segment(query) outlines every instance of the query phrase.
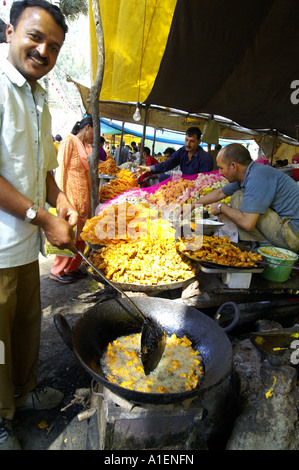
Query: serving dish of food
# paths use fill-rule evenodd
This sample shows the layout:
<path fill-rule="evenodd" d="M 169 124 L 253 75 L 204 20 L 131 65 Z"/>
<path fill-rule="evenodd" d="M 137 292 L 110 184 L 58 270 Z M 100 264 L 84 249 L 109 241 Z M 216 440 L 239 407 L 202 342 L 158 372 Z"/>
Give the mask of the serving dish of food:
<path fill-rule="evenodd" d="M 116 286 L 128 291 L 144 292 L 154 290 L 175 289 L 185 287 L 195 279 L 197 272 L 197 267 L 195 263 L 176 249 L 176 243 L 172 240 L 161 240 L 142 240 L 126 243 L 120 243 L 104 247 L 100 250 L 90 252 L 89 257 L 90 261 L 102 272 L 107 279 L 113 282 Z M 96 275 L 92 274 L 95 279 L 99 279 Z"/>
<path fill-rule="evenodd" d="M 264 268 L 259 265 L 258 263 L 262 258 L 260 254 L 245 249 L 232 242 L 228 237 L 208 236 L 204 235 L 202 236 L 196 236 L 191 239 L 183 239 L 178 243 L 179 250 L 192 260 L 196 261 L 204 268 L 217 270 L 223 272 L 233 271 L 262 272 Z"/>

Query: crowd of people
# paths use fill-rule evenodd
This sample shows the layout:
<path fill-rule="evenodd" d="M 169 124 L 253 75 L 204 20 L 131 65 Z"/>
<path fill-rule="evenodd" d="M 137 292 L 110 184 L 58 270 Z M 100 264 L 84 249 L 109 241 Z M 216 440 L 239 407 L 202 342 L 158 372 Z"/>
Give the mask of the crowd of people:
<path fill-rule="evenodd" d="M 37 385 L 37 366 L 39 353 L 41 312 L 39 267 L 38 258 L 42 242 L 42 231 L 51 244 L 61 250 L 67 249 L 74 253 L 73 257 L 56 256 L 50 275 L 54 281 L 69 283 L 81 278 L 86 274 L 80 270 L 81 259 L 76 250 L 84 247 L 80 235 L 84 223 L 90 216 L 90 182 L 88 158 L 92 151 L 93 135 L 93 121 L 88 116 L 75 124 L 70 134 L 63 138 L 56 136 L 54 147 L 51 129 L 51 118 L 44 91 L 37 81 L 54 68 L 68 29 L 64 17 L 58 7 L 43 0 L 26 0 L 13 2 L 5 35 L 9 46 L 8 59 L 1 62 L 0 84 L 1 136 L 0 173 L 0 340 L 5 346 L 5 364 L 0 364 L 0 450 L 21 449 L 11 425 L 17 408 L 49 409 L 58 406 L 63 397 L 61 392 L 49 387 L 40 389 Z M 268 240 L 273 244 L 299 252 L 299 187 L 294 180 L 279 170 L 253 161 L 247 149 L 240 144 L 232 144 L 219 149 L 216 159 L 219 172 L 227 178 L 229 184 L 200 198 L 197 203 L 210 204 L 213 214 L 224 214 L 237 225 L 241 239 Z M 110 151 L 118 166 L 130 160 L 137 165 L 136 177 L 142 186 L 154 175 L 162 180 L 176 167 L 186 176 L 213 170 L 214 158 L 201 147 L 201 132 L 196 126 L 186 130 L 185 145 L 177 150 L 170 148 L 165 150 L 165 161 L 160 162 L 150 155 L 150 148 L 144 147 L 142 156 L 140 145 L 132 142 L 129 149 L 124 143 Z M 107 158 L 102 137 L 99 162 Z M 228 195 L 232 196 L 230 206 L 220 201 Z M 56 216 L 46 209 L 46 203 L 56 209 Z"/>

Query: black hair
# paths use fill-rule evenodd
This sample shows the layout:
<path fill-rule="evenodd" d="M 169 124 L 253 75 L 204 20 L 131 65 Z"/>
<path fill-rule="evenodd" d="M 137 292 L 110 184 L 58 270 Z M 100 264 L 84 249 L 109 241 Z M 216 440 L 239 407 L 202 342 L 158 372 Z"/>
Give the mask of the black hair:
<path fill-rule="evenodd" d="M 196 134 L 197 135 L 197 139 L 200 140 L 202 135 L 202 134 L 201 130 L 197 127 L 191 127 L 187 129 L 186 134 L 187 135 L 191 137 L 192 136 Z"/>
<path fill-rule="evenodd" d="M 29 7 L 37 7 L 42 8 L 51 14 L 57 24 L 61 27 L 65 34 L 67 33 L 68 29 L 64 16 L 61 11 L 57 6 L 50 3 L 45 0 L 25 0 L 21 1 L 17 1 L 13 2 L 10 12 L 10 23 L 16 28 L 22 14 L 25 9 Z"/>
<path fill-rule="evenodd" d="M 132 141 L 131 144 L 133 150 L 137 152 L 137 146 L 135 141 Z"/>
<path fill-rule="evenodd" d="M 81 121 L 77 121 L 73 128 L 71 132 L 73 135 L 77 135 L 79 131 L 85 127 L 85 126 L 89 124 L 92 128 L 93 127 L 93 123 L 92 118 L 91 116 L 86 116 L 88 117 L 84 117 Z"/>
<path fill-rule="evenodd" d="M 251 156 L 247 148 L 246 148 L 242 145 L 238 143 L 234 143 L 226 146 L 222 149 L 221 148 L 221 153 L 223 156 L 224 163 L 229 164 L 233 162 L 240 163 L 238 164 L 244 165 L 248 165 L 252 160 Z"/>
<path fill-rule="evenodd" d="M 169 147 L 164 150 L 164 154 L 167 153 L 169 153 L 171 156 L 175 151 L 175 149 L 170 147 Z"/>
<path fill-rule="evenodd" d="M 144 152 L 148 155 L 150 155 L 150 148 L 148 147 L 144 147 L 143 149 L 143 153 Z"/>

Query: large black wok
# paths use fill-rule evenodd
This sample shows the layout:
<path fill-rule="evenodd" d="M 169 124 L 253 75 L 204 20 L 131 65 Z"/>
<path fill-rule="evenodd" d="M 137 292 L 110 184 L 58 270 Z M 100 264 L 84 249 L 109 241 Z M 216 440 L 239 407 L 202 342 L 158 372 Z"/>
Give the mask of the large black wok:
<path fill-rule="evenodd" d="M 127 309 L 124 309 L 124 298 L 121 306 L 116 299 L 106 301 L 88 309 L 71 330 L 63 315 L 55 315 L 55 321 L 56 327 L 66 343 L 73 350 L 79 361 L 91 376 L 97 381 L 119 396 L 136 404 L 166 404 L 179 402 L 192 397 L 224 380 L 231 373 L 232 353 L 232 346 L 224 330 L 215 321 L 196 309 L 172 300 L 150 297 L 142 298 L 134 297 L 134 301 L 143 311 L 147 316 L 151 317 L 163 327 L 168 335 L 176 334 L 179 338 L 185 335 L 192 341 L 193 348 L 198 350 L 203 357 L 205 372 L 204 378 L 198 388 L 190 392 L 164 394 L 139 392 L 126 389 L 110 382 L 104 376 L 100 362 L 102 356 L 109 342 L 122 335 L 141 332 L 143 321 L 136 313 L 128 302 Z M 229 303 L 233 307 L 235 316 L 234 325 L 237 321 L 238 309 L 235 304 Z M 224 303 L 219 310 L 228 305 Z"/>

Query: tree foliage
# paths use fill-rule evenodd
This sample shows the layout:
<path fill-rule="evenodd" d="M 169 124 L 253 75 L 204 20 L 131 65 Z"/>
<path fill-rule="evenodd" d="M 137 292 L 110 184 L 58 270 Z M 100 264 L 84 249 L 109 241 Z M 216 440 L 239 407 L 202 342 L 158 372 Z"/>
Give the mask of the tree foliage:
<path fill-rule="evenodd" d="M 60 0 L 59 2 L 55 2 L 59 7 L 65 16 L 71 21 L 77 19 L 81 13 L 82 14 L 87 15 L 88 11 L 88 1 L 86 0 Z"/>

